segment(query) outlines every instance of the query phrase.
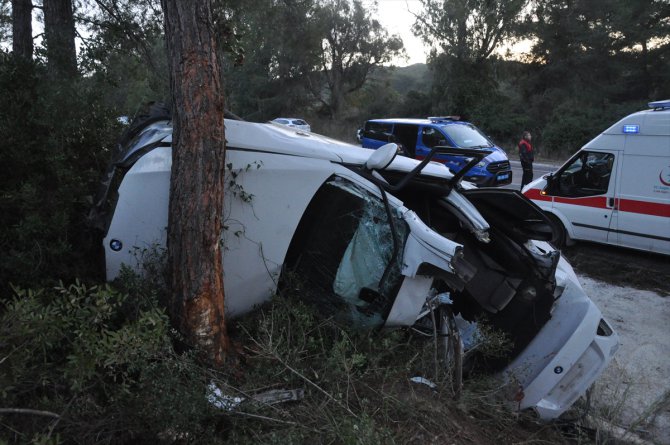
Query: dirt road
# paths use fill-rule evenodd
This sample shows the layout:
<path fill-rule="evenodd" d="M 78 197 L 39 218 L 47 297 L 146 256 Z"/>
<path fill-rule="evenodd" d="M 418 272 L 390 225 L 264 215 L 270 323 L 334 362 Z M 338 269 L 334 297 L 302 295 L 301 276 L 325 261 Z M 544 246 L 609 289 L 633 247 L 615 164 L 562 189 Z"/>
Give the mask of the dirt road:
<path fill-rule="evenodd" d="M 670 256 L 666 256 L 585 242 L 578 242 L 574 246 L 566 248 L 562 252 L 578 273 L 612 284 L 657 292 L 661 295 L 670 296 Z"/>
<path fill-rule="evenodd" d="M 670 300 L 670 257 L 586 243 L 579 243 L 563 252 L 568 258 L 577 272 L 584 290 L 598 306 L 619 336 L 620 347 L 611 364 L 595 385 L 592 412 L 596 419 L 596 427 L 609 431 L 616 430 L 615 434 L 626 443 L 649 443 L 670 445 Z"/>

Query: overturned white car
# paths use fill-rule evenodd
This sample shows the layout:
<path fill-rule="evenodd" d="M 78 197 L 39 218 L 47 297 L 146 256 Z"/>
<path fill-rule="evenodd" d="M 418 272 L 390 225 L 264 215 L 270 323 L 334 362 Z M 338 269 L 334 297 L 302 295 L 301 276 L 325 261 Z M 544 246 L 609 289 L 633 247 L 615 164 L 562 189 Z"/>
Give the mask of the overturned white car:
<path fill-rule="evenodd" d="M 604 370 L 618 346 L 618 338 L 580 286 L 571 267 L 550 244 L 555 229 L 536 206 L 515 190 L 479 189 L 459 181 L 467 166 L 455 177 L 443 164 L 430 162 L 431 154 L 422 162 L 398 156 L 394 144 L 373 151 L 283 126 L 226 119 L 227 155 L 227 187 L 223 254 L 227 316 L 236 317 L 269 300 L 288 274 L 300 278 L 305 298 L 325 312 L 358 327 L 389 328 L 415 325 L 429 298 L 442 294 L 450 312 L 468 321 L 484 318 L 514 341 L 514 347 L 499 371 L 521 385 L 517 395 L 520 408 L 532 408 L 544 419 L 556 418 L 573 404 Z M 171 124 L 168 117 L 155 117 L 129 130 L 105 179 L 96 209 L 103 232 L 108 280 L 116 278 L 123 263 L 140 270 L 137 250 L 165 244 L 171 160 Z M 488 152 L 470 150 L 470 167 Z"/>

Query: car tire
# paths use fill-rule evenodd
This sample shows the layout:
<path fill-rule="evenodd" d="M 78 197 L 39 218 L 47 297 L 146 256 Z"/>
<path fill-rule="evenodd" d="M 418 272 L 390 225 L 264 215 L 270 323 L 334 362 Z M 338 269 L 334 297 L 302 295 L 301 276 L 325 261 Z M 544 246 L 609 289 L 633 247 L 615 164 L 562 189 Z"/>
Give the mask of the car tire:
<path fill-rule="evenodd" d="M 442 340 L 442 359 L 444 368 L 452 387 L 452 393 L 455 399 L 459 399 L 462 393 L 463 381 L 463 346 L 458 326 L 453 312 L 451 306 L 443 305 L 438 309 L 437 313 L 439 317 L 440 329 L 440 336 Z"/>

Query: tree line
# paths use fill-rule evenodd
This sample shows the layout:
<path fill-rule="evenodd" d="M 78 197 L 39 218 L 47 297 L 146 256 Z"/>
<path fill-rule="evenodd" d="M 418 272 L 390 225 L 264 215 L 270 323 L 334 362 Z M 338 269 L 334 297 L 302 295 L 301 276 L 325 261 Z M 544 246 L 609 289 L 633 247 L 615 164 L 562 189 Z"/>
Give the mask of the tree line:
<path fill-rule="evenodd" d="M 569 153 L 613 119 L 669 94 L 670 5 L 665 0 L 515 0 L 511 2 L 471 0 L 421 0 L 422 8 L 416 16 L 407 14 L 407 24 L 433 50 L 426 60 L 431 74 L 424 87 L 399 94 L 389 86 L 388 77 L 377 75 L 406 51 L 394 30 L 385 30 L 376 18 L 385 3 L 369 4 L 356 0 L 218 0 L 213 2 L 214 33 L 220 39 L 222 71 L 230 110 L 248 120 L 265 121 L 281 115 L 298 115 L 326 121 L 323 130 L 345 127 L 336 137 L 351 134 L 351 127 L 370 117 L 423 116 L 430 114 L 460 114 L 475 122 L 504 144 L 516 138 L 522 129 L 532 130 L 546 153 Z M 169 99 L 161 8 L 158 0 L 89 0 L 73 5 L 71 1 L 2 0 L 0 38 L 12 42 L 14 54 L 30 55 L 72 73 L 78 69 L 83 76 L 105 76 L 107 82 L 101 92 L 108 107 L 132 116 L 144 101 Z M 513 59 L 501 53 L 501 48 L 516 41 L 529 41 L 530 51 Z M 30 13 L 44 22 L 44 44 L 33 47 Z M 79 37 L 79 55 L 75 55 L 75 35 Z"/>

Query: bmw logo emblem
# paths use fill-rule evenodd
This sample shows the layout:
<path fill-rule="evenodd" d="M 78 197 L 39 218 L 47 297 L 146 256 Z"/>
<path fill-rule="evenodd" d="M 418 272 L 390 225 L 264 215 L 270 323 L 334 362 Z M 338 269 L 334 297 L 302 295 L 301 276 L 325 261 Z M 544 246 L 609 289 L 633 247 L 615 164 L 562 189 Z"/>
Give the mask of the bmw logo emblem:
<path fill-rule="evenodd" d="M 122 249 L 123 245 L 121 241 L 116 239 L 112 239 L 109 244 L 111 249 L 114 251 L 118 252 L 119 251 Z"/>
<path fill-rule="evenodd" d="M 564 370 L 562 366 L 556 366 L 554 369 L 555 374 L 561 374 Z"/>

